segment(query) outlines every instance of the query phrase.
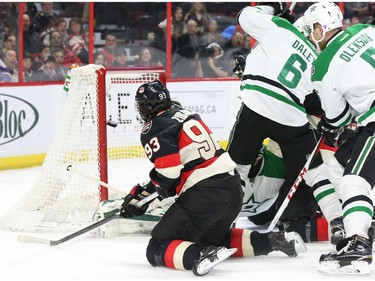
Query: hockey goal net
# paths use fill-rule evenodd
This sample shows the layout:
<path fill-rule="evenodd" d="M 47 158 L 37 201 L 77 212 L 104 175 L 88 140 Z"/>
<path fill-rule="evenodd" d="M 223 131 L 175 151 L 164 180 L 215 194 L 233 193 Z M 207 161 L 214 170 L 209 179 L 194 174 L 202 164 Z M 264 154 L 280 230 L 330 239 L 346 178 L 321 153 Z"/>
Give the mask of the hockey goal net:
<path fill-rule="evenodd" d="M 0 227 L 4 229 L 23 231 L 70 231 L 90 224 L 100 200 L 123 197 L 135 183 L 148 179 L 148 173 L 151 167 L 140 144 L 140 131 L 142 127 L 142 123 L 134 107 L 134 96 L 137 89 L 141 84 L 157 79 L 165 83 L 165 73 L 163 68 L 132 68 L 117 70 L 107 70 L 103 67 L 98 65 L 89 65 L 72 69 L 69 74 L 70 82 L 68 87 L 66 82 L 64 88 L 69 91 L 61 123 L 49 149 L 36 181 L 23 199 L 0 219 Z M 107 125 L 117 123 L 116 127 Z"/>

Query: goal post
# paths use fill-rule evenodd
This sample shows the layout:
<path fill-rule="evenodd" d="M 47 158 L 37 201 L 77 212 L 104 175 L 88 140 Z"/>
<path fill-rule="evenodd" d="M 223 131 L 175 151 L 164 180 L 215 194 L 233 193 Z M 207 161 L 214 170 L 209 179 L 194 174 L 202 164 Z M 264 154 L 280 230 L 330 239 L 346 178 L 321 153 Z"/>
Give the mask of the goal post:
<path fill-rule="evenodd" d="M 142 121 L 134 107 L 134 98 L 136 90 L 141 84 L 158 79 L 165 83 L 165 72 L 163 68 L 138 68 L 106 69 L 99 65 L 90 65 L 71 69 L 64 88 L 68 88 L 66 101 L 62 118 L 35 183 L 20 202 L 0 218 L 0 228 L 19 231 L 72 231 L 90 224 L 100 201 L 124 196 L 134 184 L 148 179 L 148 173 L 152 165 L 147 159 L 140 142 L 140 134 L 142 126 Z M 106 125 L 116 123 L 116 127 Z M 116 188 L 107 188 L 111 186 Z"/>

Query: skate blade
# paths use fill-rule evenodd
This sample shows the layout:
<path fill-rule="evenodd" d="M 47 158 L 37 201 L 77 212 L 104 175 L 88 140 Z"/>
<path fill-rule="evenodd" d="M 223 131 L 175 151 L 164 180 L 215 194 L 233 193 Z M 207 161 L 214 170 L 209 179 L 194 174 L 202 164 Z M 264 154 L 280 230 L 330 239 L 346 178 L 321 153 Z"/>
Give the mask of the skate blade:
<path fill-rule="evenodd" d="M 339 263 L 334 261 L 331 261 L 327 262 L 323 262 L 321 263 L 319 268 L 318 269 L 319 272 L 326 275 L 345 275 L 358 276 L 362 276 L 369 275 L 370 273 L 370 268 L 368 263 L 367 262 L 359 261 L 353 261 L 350 265 L 342 267 L 340 267 Z"/>
<path fill-rule="evenodd" d="M 205 275 L 211 271 L 214 267 L 228 258 L 237 252 L 238 248 L 228 248 L 230 249 L 226 249 L 220 253 L 218 251 L 218 259 L 212 263 L 209 258 L 207 258 L 201 261 L 197 267 L 193 270 L 193 273 L 197 276 L 201 276 Z"/>
<path fill-rule="evenodd" d="M 285 239 L 289 242 L 293 241 L 294 243 L 295 250 L 297 254 L 297 255 L 301 253 L 307 252 L 307 249 L 305 244 L 303 240 L 300 235 L 296 232 L 285 232 Z"/>

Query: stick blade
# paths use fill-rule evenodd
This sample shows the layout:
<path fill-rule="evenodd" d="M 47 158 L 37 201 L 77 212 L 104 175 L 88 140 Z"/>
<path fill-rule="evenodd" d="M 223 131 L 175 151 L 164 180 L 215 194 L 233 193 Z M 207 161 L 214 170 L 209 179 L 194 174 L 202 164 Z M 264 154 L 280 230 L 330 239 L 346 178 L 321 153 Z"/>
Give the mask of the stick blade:
<path fill-rule="evenodd" d="M 53 241 L 46 239 L 29 235 L 19 235 L 17 239 L 18 242 L 23 243 L 31 243 L 44 244 L 54 246 Z"/>

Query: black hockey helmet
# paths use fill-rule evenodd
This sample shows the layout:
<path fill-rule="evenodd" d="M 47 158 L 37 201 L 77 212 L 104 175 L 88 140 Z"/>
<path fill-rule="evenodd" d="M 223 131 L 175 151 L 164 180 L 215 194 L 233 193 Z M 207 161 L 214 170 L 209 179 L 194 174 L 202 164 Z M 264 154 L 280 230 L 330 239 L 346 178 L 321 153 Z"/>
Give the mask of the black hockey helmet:
<path fill-rule="evenodd" d="M 172 105 L 169 91 L 160 80 L 154 80 L 156 81 L 149 82 L 141 85 L 138 89 L 136 93 L 135 99 L 136 107 L 142 119 L 146 122 L 150 121 L 157 113 L 163 110 L 169 109 Z"/>

